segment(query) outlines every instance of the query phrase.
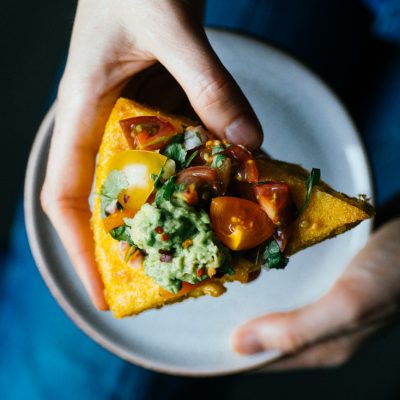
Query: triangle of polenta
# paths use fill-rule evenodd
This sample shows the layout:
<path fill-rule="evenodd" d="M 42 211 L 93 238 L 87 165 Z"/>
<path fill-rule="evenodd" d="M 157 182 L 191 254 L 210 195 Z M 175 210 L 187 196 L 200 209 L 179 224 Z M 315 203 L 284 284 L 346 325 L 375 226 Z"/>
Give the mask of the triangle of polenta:
<path fill-rule="evenodd" d="M 136 314 L 148 309 L 161 307 L 166 304 L 184 300 L 189 297 L 198 297 L 206 294 L 218 297 L 225 292 L 224 282 L 235 280 L 247 283 L 255 266 L 243 257 L 234 261 L 235 275 L 220 279 L 210 279 L 185 296 L 166 299 L 160 295 L 159 286 L 143 272 L 143 268 L 136 268 L 123 261 L 120 256 L 119 242 L 106 233 L 101 216 L 100 198 L 96 195 L 91 223 L 95 242 L 95 256 L 105 287 L 106 301 L 116 317 L 123 317 Z M 292 254 L 304 248 L 345 231 L 363 220 L 373 215 L 373 208 L 364 201 L 348 197 L 333 190 L 322 181 L 313 191 L 310 203 L 304 212 L 294 223 L 293 235 L 288 245 L 288 254 Z M 161 116 L 173 124 L 179 132 L 183 130 L 183 125 L 189 125 L 194 123 L 183 118 L 178 118 L 144 106 L 128 99 L 120 98 L 115 105 L 107 123 L 99 152 L 96 173 L 95 192 L 99 193 L 108 172 L 108 162 L 114 154 L 130 148 L 118 121 L 126 118 L 138 116 Z M 293 199 L 298 207 L 302 206 L 306 191 L 304 182 L 309 174 L 300 166 L 262 158 L 257 160 L 262 180 L 284 181 L 289 184 Z"/>

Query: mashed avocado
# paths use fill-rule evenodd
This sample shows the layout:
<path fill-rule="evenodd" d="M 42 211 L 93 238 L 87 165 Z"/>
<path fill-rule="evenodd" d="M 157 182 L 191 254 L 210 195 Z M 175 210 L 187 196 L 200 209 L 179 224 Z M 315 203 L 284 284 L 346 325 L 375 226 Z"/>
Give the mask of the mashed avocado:
<path fill-rule="evenodd" d="M 177 293 L 180 289 L 182 280 L 194 284 L 207 278 L 207 268 L 218 269 L 228 258 L 228 252 L 219 242 L 212 230 L 209 217 L 204 210 L 197 210 L 189 206 L 176 206 L 169 201 L 165 201 L 158 206 L 154 204 L 144 204 L 132 219 L 124 219 L 128 229 L 128 233 L 136 246 L 145 253 L 144 262 L 144 271 L 149 276 L 160 286 L 173 293 Z"/>

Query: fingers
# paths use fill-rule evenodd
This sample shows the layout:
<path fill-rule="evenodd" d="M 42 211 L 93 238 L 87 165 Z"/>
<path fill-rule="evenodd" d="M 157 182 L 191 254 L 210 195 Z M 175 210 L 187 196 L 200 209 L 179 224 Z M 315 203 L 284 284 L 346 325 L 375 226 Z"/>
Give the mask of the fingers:
<path fill-rule="evenodd" d="M 344 291 L 338 289 L 331 292 L 318 301 L 294 311 L 281 313 L 274 313 L 257 318 L 245 324 L 236 331 L 233 338 L 233 344 L 236 351 L 243 354 L 248 354 L 255 353 L 269 349 L 278 350 L 284 353 L 293 353 L 307 345 L 323 338 L 333 336 L 341 332 L 351 324 L 355 318 L 353 314 L 351 300 Z"/>
<path fill-rule="evenodd" d="M 105 121 L 112 105 L 116 95 L 106 96 L 99 100 L 89 96 L 85 98 L 82 94 L 74 95 L 74 87 L 72 85 L 61 90 L 57 107 L 55 126 L 50 149 L 45 181 L 41 195 L 42 207 L 49 217 L 61 239 L 75 269 L 89 295 L 96 307 L 102 310 L 108 309 L 104 296 L 104 287 L 94 257 L 94 248 L 92 234 L 90 227 L 90 213 L 88 201 L 94 174 L 95 158 Z"/>
<path fill-rule="evenodd" d="M 163 39 L 163 46 L 154 46 L 154 53 L 160 61 L 174 76 L 186 93 L 194 109 L 208 128 L 222 138 L 226 138 L 235 143 L 244 145 L 252 150 L 257 148 L 261 145 L 263 138 L 262 130 L 259 122 L 246 98 L 232 77 L 224 67 L 212 49 L 203 31 L 191 21 L 187 21 L 187 17 L 183 14 L 177 29 L 172 32 L 167 32 Z"/>
<path fill-rule="evenodd" d="M 346 363 L 354 354 L 361 345 L 377 328 L 375 327 L 351 334 L 349 334 L 333 339 L 327 340 L 321 343 L 316 344 L 304 349 L 293 355 L 290 355 L 259 370 L 258 372 L 269 372 L 291 370 L 308 368 L 335 367 Z"/>
<path fill-rule="evenodd" d="M 50 150 L 45 182 L 41 195 L 42 207 L 47 214 L 60 237 L 73 264 L 79 277 L 96 307 L 102 310 L 108 309 L 104 297 L 104 287 L 94 259 L 94 252 L 92 235 L 90 227 L 90 214 L 88 199 L 93 178 L 96 149 L 96 140 L 88 134 L 90 123 L 90 118 L 80 118 L 79 107 L 71 102 L 61 101 L 57 113 L 57 118 Z"/>
<path fill-rule="evenodd" d="M 269 314 L 253 320 L 240 327 L 235 333 L 233 339 L 234 348 L 240 353 L 246 354 L 259 352 L 268 349 L 280 350 L 285 353 L 292 353 L 312 343 L 335 336 L 341 333 L 359 329 L 359 327 L 390 316 L 396 311 L 400 292 L 400 272 L 397 266 L 400 255 L 400 219 L 386 225 L 373 235 L 368 243 L 349 264 L 344 273 L 331 290 L 319 300 L 314 303 L 290 312 Z"/>

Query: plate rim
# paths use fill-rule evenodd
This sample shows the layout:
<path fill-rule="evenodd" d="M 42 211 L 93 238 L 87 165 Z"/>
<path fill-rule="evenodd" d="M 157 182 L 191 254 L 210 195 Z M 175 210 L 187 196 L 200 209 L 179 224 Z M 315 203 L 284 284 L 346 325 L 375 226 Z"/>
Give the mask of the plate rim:
<path fill-rule="evenodd" d="M 35 263 L 47 287 L 59 305 L 70 319 L 84 333 L 108 351 L 126 361 L 157 372 L 161 372 L 170 375 L 192 377 L 216 377 L 242 373 L 256 370 L 282 357 L 278 354 L 270 355 L 267 360 L 256 361 L 249 365 L 241 367 L 224 368 L 217 371 L 209 370 L 190 370 L 183 368 L 167 366 L 163 363 L 148 360 L 144 357 L 130 353 L 108 339 L 87 322 L 62 293 L 50 271 L 42 247 L 39 242 L 39 238 L 34 205 L 37 200 L 34 195 L 37 190 L 35 184 L 37 179 L 35 166 L 44 144 L 52 135 L 52 127 L 54 120 L 56 105 L 56 100 L 49 109 L 39 127 L 31 149 L 27 165 L 24 186 L 24 212 L 26 229 L 29 243 Z M 221 33 L 230 36 L 239 37 L 272 50 L 281 57 L 295 64 L 300 69 L 316 80 L 335 101 L 350 124 L 357 138 L 366 162 L 368 180 L 372 195 L 371 201 L 374 205 L 375 193 L 375 188 L 369 156 L 361 137 L 351 117 L 339 98 L 324 81 L 310 69 L 289 54 L 267 43 L 249 36 L 223 29 L 207 29 L 208 33 L 217 34 Z M 366 221 L 369 225 L 368 234 L 372 232 L 373 220 Z"/>

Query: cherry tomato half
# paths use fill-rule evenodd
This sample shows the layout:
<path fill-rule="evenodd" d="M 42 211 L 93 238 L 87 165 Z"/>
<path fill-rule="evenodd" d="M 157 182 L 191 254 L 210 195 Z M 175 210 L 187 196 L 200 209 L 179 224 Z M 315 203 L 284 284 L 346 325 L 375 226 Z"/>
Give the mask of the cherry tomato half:
<path fill-rule="evenodd" d="M 281 182 L 270 182 L 266 183 L 255 185 L 255 191 L 256 197 L 260 205 L 274 224 L 281 224 L 288 219 L 286 214 L 292 202 L 288 184 Z"/>
<path fill-rule="evenodd" d="M 257 182 L 259 178 L 259 174 L 258 169 L 256 163 L 253 159 L 252 154 L 248 150 L 243 147 L 239 145 L 229 145 L 222 153 L 227 156 L 232 158 L 236 160 L 240 163 L 239 168 L 237 172 L 237 179 L 248 182 L 253 183 Z"/>
<path fill-rule="evenodd" d="M 127 150 L 115 154 L 110 160 L 108 166 L 108 171 L 114 170 L 123 171 L 130 186 L 121 192 L 118 199 L 123 208 L 134 213 L 138 211 L 142 205 L 146 202 L 154 188 L 154 182 L 151 177 L 153 174 L 158 175 L 165 164 L 167 158 L 159 153 L 151 151 L 135 150 Z"/>
<path fill-rule="evenodd" d="M 125 119 L 120 121 L 120 125 L 128 142 L 132 148 L 136 148 L 140 150 L 155 150 L 163 148 L 178 132 L 174 126 L 168 121 L 156 116 L 141 116 Z"/>
<path fill-rule="evenodd" d="M 272 236 L 275 230 L 275 226 L 258 204 L 244 199 L 226 196 L 227 197 L 217 197 L 212 200 L 210 209 L 212 224 L 217 236 L 226 246 L 232 250 L 244 250 L 252 248 L 260 244 Z"/>

